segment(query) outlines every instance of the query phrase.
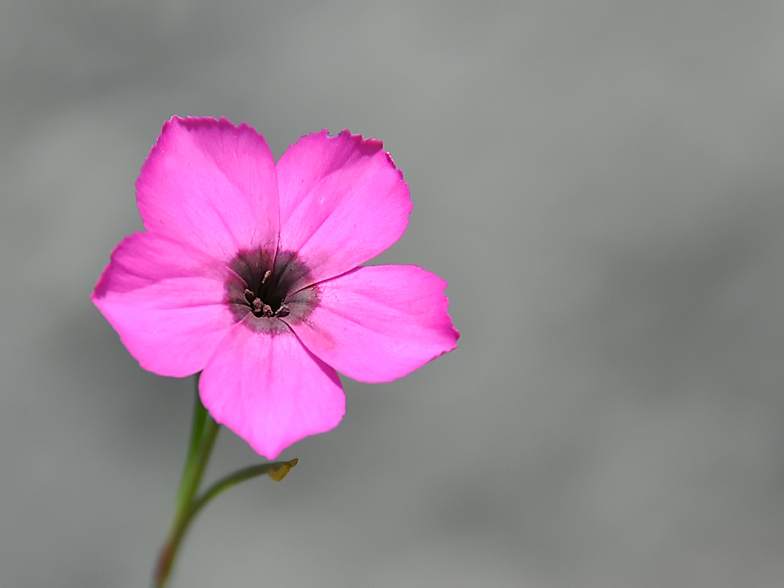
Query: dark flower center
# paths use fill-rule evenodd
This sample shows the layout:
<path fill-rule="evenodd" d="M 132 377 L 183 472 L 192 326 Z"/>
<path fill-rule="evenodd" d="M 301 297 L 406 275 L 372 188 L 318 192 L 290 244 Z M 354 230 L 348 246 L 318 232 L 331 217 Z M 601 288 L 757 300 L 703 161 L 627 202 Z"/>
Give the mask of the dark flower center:
<path fill-rule="evenodd" d="M 229 263 L 229 267 L 232 271 L 225 284 L 226 300 L 236 321 L 241 321 L 255 331 L 277 334 L 291 331 L 284 323 L 296 324 L 304 320 L 318 304 L 318 290 L 316 286 L 310 286 L 303 289 L 294 289 L 310 283 L 308 268 L 299 260 L 294 252 L 278 251 L 273 262 L 273 253 L 264 249 L 240 251 Z"/>

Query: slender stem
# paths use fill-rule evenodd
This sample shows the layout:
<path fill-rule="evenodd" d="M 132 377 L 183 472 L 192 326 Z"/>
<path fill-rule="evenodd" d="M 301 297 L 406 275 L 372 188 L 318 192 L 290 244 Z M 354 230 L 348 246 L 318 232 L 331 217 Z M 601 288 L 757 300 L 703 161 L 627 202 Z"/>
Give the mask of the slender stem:
<path fill-rule="evenodd" d="M 198 392 L 198 377 L 197 375 L 193 418 L 190 445 L 178 493 L 175 518 L 166 542 L 160 552 L 156 566 L 153 581 L 153 588 L 164 588 L 169 578 L 182 541 L 191 523 L 200 510 L 215 497 L 227 489 L 241 482 L 267 473 L 274 481 L 281 481 L 297 463 L 297 458 L 290 461 L 262 464 L 245 468 L 226 476 L 214 484 L 200 496 L 196 498 L 220 425 L 214 421 L 202 404 Z"/>
<path fill-rule="evenodd" d="M 157 588 L 163 588 L 170 574 L 184 531 L 179 531 L 183 521 L 191 508 L 211 453 L 220 425 L 213 420 L 201 402 L 198 391 L 198 376 L 197 374 L 190 445 L 186 462 L 179 487 L 175 516 L 169 536 L 160 553 L 155 570 L 153 585 Z"/>
<path fill-rule="evenodd" d="M 223 478 L 215 483 L 194 502 L 172 531 L 167 545 L 169 556 L 169 566 L 174 561 L 183 538 L 191 523 L 202 508 L 218 495 L 229 488 L 249 479 L 262 475 L 266 473 L 276 481 L 283 479 L 290 469 L 296 465 L 298 460 L 294 459 L 287 462 L 276 462 L 247 467 Z M 161 586 L 165 584 L 166 577 L 163 577 L 163 583 L 155 586 Z"/>
<path fill-rule="evenodd" d="M 174 522 L 178 521 L 189 507 L 196 490 L 193 484 L 193 477 L 200 453 L 201 440 L 203 436 L 208 413 L 200 400 L 198 385 L 200 375 L 198 373 L 195 378 L 194 401 L 194 410 L 192 419 L 190 443 L 186 462 L 178 491 Z"/>
<path fill-rule="evenodd" d="M 208 414 L 201 441 L 199 455 L 193 468 L 192 479 L 192 484 L 187 495 L 188 499 L 187 508 L 189 508 L 198 490 L 220 427 L 220 425 L 213 420 Z"/>
<path fill-rule="evenodd" d="M 298 459 L 296 458 L 287 462 L 277 462 L 257 465 L 248 467 L 237 471 L 223 478 L 214 484 L 205 492 L 204 492 L 194 504 L 188 514 L 188 518 L 191 519 L 198 513 L 200 509 L 216 496 L 229 488 L 242 482 L 264 474 L 270 475 L 274 480 L 279 481 L 283 479 L 290 469 L 298 463 Z"/>

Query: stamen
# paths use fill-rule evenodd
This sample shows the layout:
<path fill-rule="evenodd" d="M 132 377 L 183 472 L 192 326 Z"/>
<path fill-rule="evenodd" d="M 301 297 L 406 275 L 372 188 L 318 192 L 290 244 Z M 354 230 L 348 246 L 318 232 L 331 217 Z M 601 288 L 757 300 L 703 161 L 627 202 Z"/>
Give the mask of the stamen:
<path fill-rule="evenodd" d="M 232 271 L 225 285 L 226 301 L 236 321 L 243 321 L 247 327 L 254 331 L 275 334 L 291 334 L 290 326 L 301 323 L 319 303 L 318 289 L 314 286 L 291 292 L 297 284 L 309 282 L 309 271 L 293 252 L 278 251 L 275 257 L 275 267 L 271 267 L 273 257 L 270 252 L 260 249 L 253 251 L 241 251 L 229 263 L 229 267 Z"/>

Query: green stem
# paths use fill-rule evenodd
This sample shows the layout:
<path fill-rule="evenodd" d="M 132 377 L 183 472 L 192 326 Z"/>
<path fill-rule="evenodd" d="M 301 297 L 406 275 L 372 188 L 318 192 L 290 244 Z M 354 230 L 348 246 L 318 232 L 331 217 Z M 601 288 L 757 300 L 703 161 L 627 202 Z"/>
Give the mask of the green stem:
<path fill-rule="evenodd" d="M 262 475 L 267 474 L 277 481 L 281 480 L 289 470 L 297 464 L 298 458 L 287 462 L 277 462 L 257 465 L 247 467 L 225 477 L 212 485 L 207 491 L 202 494 L 189 511 L 187 516 L 188 520 L 192 519 L 207 503 L 219 494 L 231 487 L 236 485 L 242 482 Z"/>
<path fill-rule="evenodd" d="M 194 394 L 194 410 L 192 420 L 190 443 L 186 462 L 178 491 L 174 522 L 178 521 L 188 508 L 196 491 L 193 481 L 200 455 L 201 443 L 208 414 L 200 399 L 198 385 L 200 375 L 197 373 Z"/>
<path fill-rule="evenodd" d="M 175 517 L 167 540 L 160 552 L 156 566 L 153 581 L 153 588 L 164 588 L 169 578 L 181 544 L 187 530 L 199 511 L 216 496 L 231 487 L 244 481 L 266 473 L 275 481 L 281 481 L 297 463 L 297 458 L 287 462 L 276 462 L 247 467 L 223 478 L 214 484 L 197 499 L 196 496 L 220 426 L 209 414 L 202 404 L 198 391 L 198 374 L 197 376 L 193 418 L 190 444 L 186 461 L 178 492 Z"/>
<path fill-rule="evenodd" d="M 190 445 L 178 492 L 175 516 L 169 536 L 159 555 L 158 561 L 155 569 L 154 582 L 155 588 L 163 588 L 170 574 L 184 530 L 178 531 L 191 508 L 211 453 L 220 425 L 213 420 L 201 402 L 198 390 L 198 383 L 199 375 L 197 375 Z"/>
<path fill-rule="evenodd" d="M 292 467 L 299 461 L 295 459 L 288 462 L 276 462 L 247 467 L 223 478 L 214 484 L 194 502 L 172 531 L 164 551 L 167 555 L 170 569 L 183 538 L 191 523 L 202 508 L 218 495 L 229 488 L 242 482 L 268 473 L 273 479 L 280 481 Z M 164 586 L 168 573 L 167 569 L 166 575 L 162 577 L 163 583 L 156 584 L 156 587 Z"/>

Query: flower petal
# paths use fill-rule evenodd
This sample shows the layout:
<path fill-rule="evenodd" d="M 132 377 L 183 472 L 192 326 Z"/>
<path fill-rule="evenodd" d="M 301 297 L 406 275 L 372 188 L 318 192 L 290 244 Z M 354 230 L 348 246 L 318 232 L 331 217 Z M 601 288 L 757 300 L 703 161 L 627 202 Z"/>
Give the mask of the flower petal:
<path fill-rule="evenodd" d="M 271 460 L 276 458 L 283 449 L 306 436 L 327 431 L 338 425 L 345 411 L 345 399 L 340 381 L 335 371 L 308 352 L 292 332 L 275 335 L 254 332 L 239 322 L 220 344 L 204 370 L 200 380 L 200 393 L 203 403 L 215 420 L 225 425 L 248 442 L 255 451 Z"/>
<path fill-rule="evenodd" d="M 385 382 L 404 376 L 429 361 L 455 348 L 459 334 L 453 327 L 447 311 L 448 300 L 443 293 L 447 283 L 439 277 L 416 266 L 389 265 L 361 267 L 341 276 L 318 284 L 319 304 L 303 323 L 292 323 L 291 327 L 306 347 L 322 360 L 352 378 L 367 382 Z"/>
<path fill-rule="evenodd" d="M 273 156 L 263 137 L 245 123 L 237 127 L 226 119 L 196 118 L 174 118 L 164 124 L 160 137 L 143 166 L 136 184 L 138 208 L 147 230 L 186 242 L 219 259 L 228 260 L 240 249 L 263 246 L 274 250 L 277 240 L 279 223 L 277 182 Z"/>
<path fill-rule="evenodd" d="M 123 343 L 144 369 L 160 375 L 182 377 L 201 370 L 219 342 L 234 322 L 224 300 L 224 281 L 226 269 L 224 264 L 185 244 L 151 233 L 137 233 L 123 240 L 112 253 L 111 260 L 98 282 L 91 299 L 119 334 Z"/>
<path fill-rule="evenodd" d="M 281 221 L 280 250 L 296 252 L 310 270 L 310 282 L 295 285 L 301 287 L 339 275 L 354 268 L 382 252 L 398 240 L 405 230 L 412 206 L 407 185 L 388 153 L 382 151 L 383 143 L 344 131 L 332 138 L 324 130 L 301 138 L 284 153 L 277 165 Z"/>

